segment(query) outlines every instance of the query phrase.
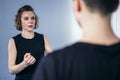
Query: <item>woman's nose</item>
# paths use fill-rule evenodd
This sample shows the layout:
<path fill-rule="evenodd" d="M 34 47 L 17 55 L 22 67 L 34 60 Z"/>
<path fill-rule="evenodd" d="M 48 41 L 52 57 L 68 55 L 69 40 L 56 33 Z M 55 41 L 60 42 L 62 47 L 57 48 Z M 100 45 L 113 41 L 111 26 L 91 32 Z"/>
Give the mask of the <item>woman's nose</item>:
<path fill-rule="evenodd" d="M 31 24 L 33 24 L 34 21 L 30 19 L 29 22 Z"/>

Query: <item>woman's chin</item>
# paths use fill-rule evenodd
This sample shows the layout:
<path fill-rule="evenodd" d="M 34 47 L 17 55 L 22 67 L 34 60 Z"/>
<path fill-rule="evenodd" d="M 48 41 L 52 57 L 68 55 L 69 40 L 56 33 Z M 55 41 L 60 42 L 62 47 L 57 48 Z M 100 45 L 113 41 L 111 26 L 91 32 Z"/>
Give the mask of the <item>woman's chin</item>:
<path fill-rule="evenodd" d="M 28 30 L 28 32 L 33 32 L 33 28 L 32 30 Z"/>

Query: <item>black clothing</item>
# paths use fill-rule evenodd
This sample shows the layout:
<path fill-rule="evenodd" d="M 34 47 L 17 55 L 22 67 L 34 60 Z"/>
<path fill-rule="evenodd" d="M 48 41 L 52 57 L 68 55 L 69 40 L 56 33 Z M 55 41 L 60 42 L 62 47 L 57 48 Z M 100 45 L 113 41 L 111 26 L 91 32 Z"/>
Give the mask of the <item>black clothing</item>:
<path fill-rule="evenodd" d="M 17 51 L 16 64 L 18 64 L 22 62 L 24 58 L 25 53 L 31 53 L 31 55 L 35 57 L 36 61 L 35 64 L 31 65 L 27 67 L 23 70 L 20 72 L 16 74 L 16 80 L 24 80 L 22 79 L 27 80 L 32 80 L 32 77 L 34 73 L 34 69 L 35 70 L 39 60 L 40 60 L 43 55 L 44 57 L 44 49 L 45 51 L 44 44 L 44 38 L 42 34 L 39 34 L 35 32 L 35 34 L 33 38 L 31 39 L 29 39 L 23 38 L 21 34 L 19 34 L 16 36 L 12 38 L 14 39 Z M 26 79 L 29 78 L 31 79 Z"/>
<path fill-rule="evenodd" d="M 60 50 L 55 51 L 52 53 L 43 58 L 40 63 L 35 73 L 34 78 L 33 80 L 120 80 L 120 43 L 116 43 L 116 44 L 110 46 L 98 45 L 87 43 L 79 42 Z"/>

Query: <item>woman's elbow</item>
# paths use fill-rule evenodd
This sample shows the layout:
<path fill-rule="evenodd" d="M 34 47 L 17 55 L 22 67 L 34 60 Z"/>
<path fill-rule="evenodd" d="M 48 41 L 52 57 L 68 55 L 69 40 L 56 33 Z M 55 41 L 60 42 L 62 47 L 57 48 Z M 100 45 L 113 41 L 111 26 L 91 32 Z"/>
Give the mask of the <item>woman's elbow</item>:
<path fill-rule="evenodd" d="M 9 73 L 14 74 L 15 74 L 15 72 L 11 67 L 7 68 L 9 69 Z"/>

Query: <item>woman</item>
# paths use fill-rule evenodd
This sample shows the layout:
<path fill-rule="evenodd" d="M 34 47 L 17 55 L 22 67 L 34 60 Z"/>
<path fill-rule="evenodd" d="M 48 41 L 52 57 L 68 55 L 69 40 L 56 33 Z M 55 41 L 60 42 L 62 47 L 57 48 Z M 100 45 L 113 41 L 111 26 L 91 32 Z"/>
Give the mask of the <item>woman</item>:
<path fill-rule="evenodd" d="M 44 52 L 45 50 L 47 54 L 48 53 L 52 52 L 52 50 L 50 46 L 49 42 L 46 35 L 40 34 L 36 32 L 34 32 L 34 29 L 36 29 L 38 25 L 38 18 L 34 11 L 35 10 L 31 7 L 32 6 L 26 5 L 22 7 L 18 10 L 15 20 L 15 25 L 17 30 L 21 31 L 21 33 L 11 38 L 10 38 L 8 46 L 8 62 L 9 72 L 13 74 L 16 74 L 15 80 L 32 80 L 32 76 L 34 73 L 36 67 L 38 63 L 42 56 L 44 56 Z"/>

